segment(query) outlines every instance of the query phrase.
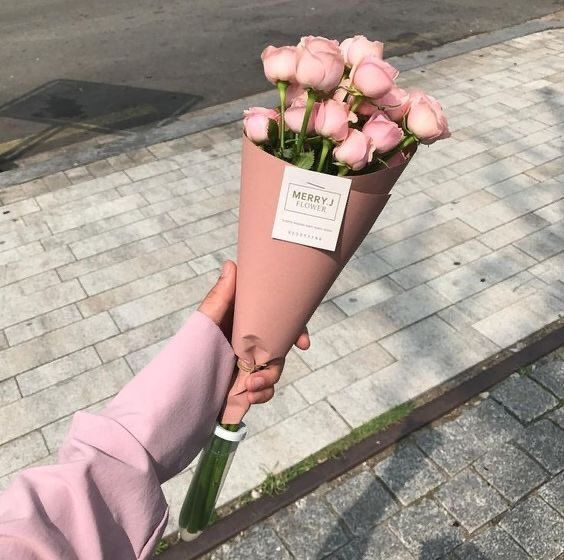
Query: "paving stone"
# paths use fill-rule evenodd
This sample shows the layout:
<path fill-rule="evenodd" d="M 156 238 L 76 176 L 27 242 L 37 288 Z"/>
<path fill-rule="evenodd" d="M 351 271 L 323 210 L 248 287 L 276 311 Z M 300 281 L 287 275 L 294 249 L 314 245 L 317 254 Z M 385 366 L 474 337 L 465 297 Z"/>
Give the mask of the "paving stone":
<path fill-rule="evenodd" d="M 91 345 L 117 334 L 118 330 L 109 315 L 103 313 L 56 330 L 0 352 L 0 379 L 4 379 L 50 362 L 60 357 Z"/>
<path fill-rule="evenodd" d="M 0 406 L 13 402 L 17 400 L 21 397 L 15 378 L 11 378 L 4 381 L 0 382 Z"/>
<path fill-rule="evenodd" d="M 471 470 L 464 470 L 448 481 L 439 488 L 435 496 L 450 513 L 471 533 L 484 525 L 507 509 L 507 505 L 498 492 L 491 487 L 481 478 Z"/>
<path fill-rule="evenodd" d="M 283 540 L 294 557 L 306 560 L 315 560 L 333 552 L 348 542 L 348 537 L 339 523 L 339 519 L 321 499 L 314 495 L 310 495 L 297 501 L 294 505 L 276 514 L 269 520 L 275 527 L 277 533 Z"/>
<path fill-rule="evenodd" d="M 89 273 L 142 255 L 166 247 L 167 243 L 162 237 L 155 235 L 110 250 L 78 261 L 58 268 L 57 272 L 63 280 L 67 280 L 88 274 Z"/>
<path fill-rule="evenodd" d="M 213 271 L 204 275 L 188 279 L 165 288 L 114 307 L 111 311 L 111 315 L 122 332 L 138 326 L 193 304 L 200 302 L 217 280 L 217 273 Z"/>
<path fill-rule="evenodd" d="M 100 366 L 71 379 L 55 387 L 51 387 L 7 405 L 0 409 L 0 442 L 2 443 L 42 427 L 79 409 L 117 393 L 132 377 L 131 372 L 125 361 L 119 360 L 112 363 Z"/>
<path fill-rule="evenodd" d="M 379 345 L 375 342 L 355 351 L 350 354 L 308 374 L 296 381 L 295 385 L 299 392 L 311 403 L 319 401 L 329 395 L 349 386 L 356 381 L 373 373 L 394 362 L 394 358 Z"/>
<path fill-rule="evenodd" d="M 75 260 L 71 252 L 66 248 L 59 248 L 52 251 L 42 252 L 5 265 L 0 276 L 0 285 L 10 284 L 45 271 L 53 269 L 71 262 Z"/>
<path fill-rule="evenodd" d="M 334 299 L 334 303 L 349 316 L 351 316 L 363 310 L 386 300 L 404 291 L 391 278 L 385 277 L 360 287 Z"/>
<path fill-rule="evenodd" d="M 368 537 L 355 539 L 336 553 L 328 558 L 330 560 L 413 560 L 413 557 L 395 536 L 386 527 L 378 526 L 371 530 Z"/>
<path fill-rule="evenodd" d="M 13 440 L 0 446 L 0 477 L 23 468 L 31 463 L 47 456 L 49 453 L 39 432 L 33 432 Z"/>
<path fill-rule="evenodd" d="M 540 420 L 527 428 L 523 434 L 519 435 L 516 439 L 517 444 L 524 449 L 531 455 L 546 469 L 553 474 L 556 474 L 562 470 L 564 466 L 564 431 L 548 420 Z"/>
<path fill-rule="evenodd" d="M 17 376 L 18 384 L 23 396 L 28 396 L 50 386 L 80 374 L 101 364 L 101 362 L 95 350 L 91 346 L 60 358 L 54 360 L 39 367 L 31 369 Z"/>
<path fill-rule="evenodd" d="M 559 360 L 557 361 L 553 361 L 534 367 L 530 376 L 549 390 L 560 399 L 564 399 L 564 361 Z"/>
<path fill-rule="evenodd" d="M 558 298 L 553 296 L 546 289 L 525 297 L 508 307 L 495 313 L 489 317 L 478 322 L 473 327 L 489 338 L 499 346 L 503 348 L 511 345 L 525 338 L 545 325 L 557 320 L 564 312 L 564 302 Z M 499 329 L 499 325 L 504 325 L 503 329 Z"/>
<path fill-rule="evenodd" d="M 555 477 L 541 488 L 538 493 L 546 502 L 559 512 L 564 518 L 564 471 L 561 474 Z"/>
<path fill-rule="evenodd" d="M 363 471 L 344 482 L 326 494 L 326 498 L 333 508 L 343 519 L 352 532 L 356 535 L 361 535 L 367 532 L 373 526 L 382 522 L 399 510 L 392 497 L 384 487 L 371 472 Z"/>
<path fill-rule="evenodd" d="M 564 429 L 564 407 L 562 407 L 550 414 L 549 418 L 563 429 Z"/>
<path fill-rule="evenodd" d="M 400 501 L 403 505 L 407 505 L 426 494 L 445 481 L 444 475 L 429 461 L 417 447 L 409 443 L 400 446 L 391 456 L 376 465 L 374 472 L 386 485 Z"/>
<path fill-rule="evenodd" d="M 162 215 L 149 218 L 82 240 L 71 243 L 70 248 L 77 259 L 83 259 L 141 239 L 150 237 L 163 232 L 174 227 L 174 223 L 167 215 Z"/>
<path fill-rule="evenodd" d="M 398 269 L 411 264 L 416 261 L 428 257 L 434 253 L 438 253 L 457 245 L 475 236 L 476 231 L 472 228 L 458 220 L 452 220 L 443 224 L 385 248 L 378 251 L 378 255 L 395 269 Z"/>
<path fill-rule="evenodd" d="M 532 380 L 525 376 L 514 374 L 497 386 L 492 392 L 492 397 L 502 404 L 523 422 L 531 422 L 549 410 L 555 407 L 558 403 L 557 399 Z"/>
<path fill-rule="evenodd" d="M 150 294 L 154 294 L 164 289 L 182 282 L 195 276 L 195 273 L 187 263 L 182 263 L 145 276 L 133 281 L 94 295 L 81 301 L 77 304 L 83 316 L 88 317 L 106 311 L 120 308 L 130 302 L 134 303 L 142 297 Z"/>
<path fill-rule="evenodd" d="M 493 254 L 484 256 L 476 261 L 460 267 L 440 277 L 429 282 L 430 286 L 452 302 L 457 302 L 523 270 L 536 263 L 529 256 L 512 246 L 507 246 Z"/>
<path fill-rule="evenodd" d="M 536 232 L 514 243 L 515 246 L 540 261 L 550 257 L 561 252 L 564 244 L 564 236 L 557 234 L 562 231 L 561 223 L 557 223 Z"/>
<path fill-rule="evenodd" d="M 415 439 L 420 448 L 435 462 L 453 476 L 486 452 L 491 447 L 512 439 L 522 433 L 523 429 L 519 422 L 507 414 L 501 406 L 488 398 L 473 408 L 467 409 L 455 420 L 430 429 L 425 429 L 415 434 Z"/>
<path fill-rule="evenodd" d="M 455 552 L 456 558 L 460 560 L 530 560 L 530 556 L 504 531 L 498 527 L 494 528 L 461 545 Z"/>
<path fill-rule="evenodd" d="M 281 541 L 273 530 L 265 524 L 261 524 L 254 527 L 247 532 L 243 534 L 239 541 L 235 540 L 222 546 L 223 560 L 238 560 L 246 558 L 256 560 L 290 560 L 291 556 Z"/>
<path fill-rule="evenodd" d="M 518 505 L 501 520 L 500 525 L 536 560 L 556 560 L 564 551 L 564 519 L 557 514 L 554 510 L 538 497 L 532 496 Z"/>
<path fill-rule="evenodd" d="M 390 520 L 389 525 L 391 529 L 418 560 L 434 560 L 442 557 L 456 548 L 463 540 L 463 534 L 461 529 L 457 527 L 454 519 L 432 501 L 428 499 L 423 500 L 406 508 Z"/>
<path fill-rule="evenodd" d="M 524 453 L 510 444 L 503 444 L 477 460 L 474 466 L 479 473 L 510 502 L 515 502 L 543 483 L 547 477 L 546 472 L 534 461 Z"/>
<path fill-rule="evenodd" d="M 280 422 L 307 407 L 308 403 L 294 387 L 293 385 L 287 385 L 283 387 L 277 386 L 275 398 L 259 407 L 252 407 L 245 417 L 245 421 L 249 429 L 249 435 L 251 436 L 264 430 Z"/>
<path fill-rule="evenodd" d="M 6 336 L 11 346 L 14 346 L 23 342 L 68 325 L 81 320 L 83 318 L 75 304 L 72 304 L 49 312 L 45 314 L 31 318 L 24 322 L 7 328 L 5 331 Z"/>

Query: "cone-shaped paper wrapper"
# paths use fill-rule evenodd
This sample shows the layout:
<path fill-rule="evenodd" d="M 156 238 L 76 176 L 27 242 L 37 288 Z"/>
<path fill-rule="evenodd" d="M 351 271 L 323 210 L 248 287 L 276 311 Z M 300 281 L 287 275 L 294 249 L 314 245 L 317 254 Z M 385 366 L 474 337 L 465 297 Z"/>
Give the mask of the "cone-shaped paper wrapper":
<path fill-rule="evenodd" d="M 342 269 L 362 242 L 389 199 L 389 192 L 409 162 L 405 159 L 396 166 L 369 174 L 353 177 L 340 235 L 334 252 L 310 247 L 272 238 L 272 232 L 284 170 L 288 163 L 264 152 L 245 137 L 243 143 L 239 224 L 237 285 L 232 343 L 237 356 L 249 365 L 263 364 L 286 355 Z M 237 424 L 249 408 L 243 380 L 250 374 L 241 368 L 229 395 L 222 422 Z"/>

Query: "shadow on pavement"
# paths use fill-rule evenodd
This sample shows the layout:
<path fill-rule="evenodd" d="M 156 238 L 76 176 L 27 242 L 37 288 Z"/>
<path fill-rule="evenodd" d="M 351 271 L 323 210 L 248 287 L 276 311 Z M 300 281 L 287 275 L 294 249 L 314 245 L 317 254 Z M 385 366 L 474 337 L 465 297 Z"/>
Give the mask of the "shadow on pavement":
<path fill-rule="evenodd" d="M 19 158 L 42 151 L 67 146 L 75 142 L 103 135 L 123 135 L 132 129 L 147 125 L 162 126 L 179 115 L 187 112 L 201 100 L 201 96 L 120 85 L 72 80 L 53 80 L 7 103 L 0 107 L 0 119 L 4 136 L 0 138 L 0 163 L 4 169 Z"/>

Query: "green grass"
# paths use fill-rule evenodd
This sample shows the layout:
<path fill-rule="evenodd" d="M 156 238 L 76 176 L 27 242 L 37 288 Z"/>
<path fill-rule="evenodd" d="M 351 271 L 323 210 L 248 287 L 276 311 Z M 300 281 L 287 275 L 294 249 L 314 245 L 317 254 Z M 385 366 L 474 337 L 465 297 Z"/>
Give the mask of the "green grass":
<path fill-rule="evenodd" d="M 166 540 L 162 539 L 161 539 L 157 545 L 154 552 L 154 556 L 158 556 L 159 555 L 165 551 L 170 547 L 170 545 Z"/>
<path fill-rule="evenodd" d="M 261 495 L 277 495 L 284 492 L 289 482 L 319 464 L 340 455 L 346 450 L 362 441 L 371 435 L 384 429 L 408 415 L 414 408 L 411 403 L 403 403 L 378 417 L 355 429 L 348 435 L 324 448 L 284 471 L 278 474 L 268 473 L 265 479 L 258 489 Z M 252 501 L 248 499 L 245 503 Z"/>

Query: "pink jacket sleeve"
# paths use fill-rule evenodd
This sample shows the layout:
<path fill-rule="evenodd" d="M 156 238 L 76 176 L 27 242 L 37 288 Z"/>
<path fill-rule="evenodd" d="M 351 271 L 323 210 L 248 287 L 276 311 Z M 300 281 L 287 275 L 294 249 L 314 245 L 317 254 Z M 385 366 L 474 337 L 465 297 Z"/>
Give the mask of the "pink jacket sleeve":
<path fill-rule="evenodd" d="M 143 370 L 97 415 L 80 412 L 75 415 L 70 431 L 59 452 L 59 464 L 30 469 L 21 473 L 0 497 L 0 558 L 14 560 L 118 559 L 123 560 L 149 558 L 167 523 L 168 509 L 159 485 L 187 466 L 196 455 L 212 431 L 228 388 L 235 363 L 233 351 L 217 326 L 203 314 L 196 312 L 156 358 Z"/>

